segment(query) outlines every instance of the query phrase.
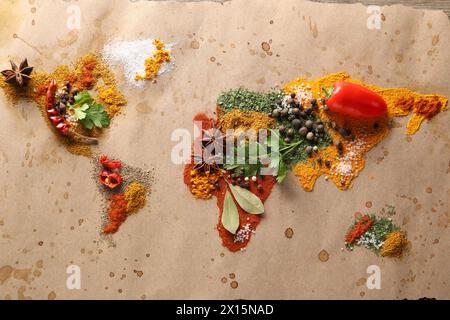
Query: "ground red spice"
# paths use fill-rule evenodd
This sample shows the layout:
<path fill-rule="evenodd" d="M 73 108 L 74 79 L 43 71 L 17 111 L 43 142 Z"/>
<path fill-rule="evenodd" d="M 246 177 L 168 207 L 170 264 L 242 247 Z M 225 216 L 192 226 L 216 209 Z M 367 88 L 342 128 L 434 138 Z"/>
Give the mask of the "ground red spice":
<path fill-rule="evenodd" d="M 34 93 L 36 99 L 37 99 L 41 97 L 45 96 L 46 93 L 48 88 L 49 82 L 45 82 L 38 85 Z"/>
<path fill-rule="evenodd" d="M 103 232 L 107 234 L 109 233 L 113 233 L 117 232 L 121 224 L 126 220 L 127 216 L 127 202 L 124 194 L 116 194 L 111 197 L 111 202 L 108 214 L 109 223 L 104 227 Z"/>
<path fill-rule="evenodd" d="M 80 82 L 83 87 L 88 89 L 93 87 L 96 82 L 96 80 L 93 73 L 97 65 L 96 61 L 89 61 L 85 63 L 84 63 L 82 67 L 82 73 L 81 77 Z"/>
<path fill-rule="evenodd" d="M 65 80 L 65 81 L 69 81 L 72 85 L 73 84 L 78 80 L 78 76 L 74 73 L 70 73 L 72 74 L 69 74 Z"/>
<path fill-rule="evenodd" d="M 351 244 L 356 240 L 366 233 L 367 230 L 371 228 L 374 223 L 373 219 L 366 215 L 364 215 L 348 233 L 345 238 L 345 243 L 350 244 Z"/>
<path fill-rule="evenodd" d="M 222 226 L 221 219 L 223 211 L 223 206 L 227 185 L 225 179 L 221 179 L 219 182 L 219 188 L 215 193 L 217 200 L 217 205 L 220 211 L 220 213 L 217 225 L 217 229 L 222 240 L 222 244 L 231 251 L 234 252 L 238 251 L 246 247 L 250 241 L 252 234 L 248 239 L 241 242 L 234 242 L 234 236 Z M 250 191 L 256 195 L 264 202 L 269 196 L 273 187 L 276 183 L 276 178 L 272 176 L 260 176 L 256 182 L 250 184 Z M 240 221 L 240 225 L 241 227 L 249 222 L 252 230 L 255 230 L 260 222 L 262 215 L 248 214 L 237 205 Z M 262 186 L 262 190 L 260 192 L 257 188 L 258 183 Z"/>
<path fill-rule="evenodd" d="M 442 107 L 442 103 L 439 98 L 440 97 L 434 96 L 432 98 L 428 99 L 422 98 L 415 102 L 414 109 L 415 113 L 416 113 L 423 116 L 428 119 L 432 118 L 441 111 Z"/>
<path fill-rule="evenodd" d="M 234 236 L 222 226 L 221 220 L 223 209 L 224 198 L 227 186 L 225 178 L 219 179 L 219 187 L 213 194 L 216 198 L 218 207 L 220 212 L 216 227 L 222 240 L 222 244 L 231 251 L 234 252 L 238 251 L 247 246 L 251 238 L 251 234 L 248 239 L 241 242 L 234 242 Z M 276 178 L 272 176 L 260 176 L 256 182 L 250 184 L 250 191 L 256 195 L 264 202 L 269 196 L 273 187 L 276 183 Z M 255 230 L 261 219 L 261 215 L 248 214 L 237 205 L 240 219 L 240 225 L 241 227 L 249 222 L 252 230 Z M 217 121 L 203 113 L 200 113 L 194 116 L 193 121 L 202 121 L 202 128 L 206 130 L 217 124 Z M 192 163 L 185 165 L 183 175 L 184 183 L 191 189 L 191 177 L 190 173 L 194 166 L 193 161 L 191 161 Z M 256 188 L 259 183 L 262 187 L 261 191 Z M 221 110 L 217 109 L 217 114 L 219 114 Z"/>
<path fill-rule="evenodd" d="M 396 101 L 395 106 L 395 107 L 399 108 L 404 111 L 409 112 L 413 109 L 415 100 L 416 99 L 412 96 L 402 96 Z"/>

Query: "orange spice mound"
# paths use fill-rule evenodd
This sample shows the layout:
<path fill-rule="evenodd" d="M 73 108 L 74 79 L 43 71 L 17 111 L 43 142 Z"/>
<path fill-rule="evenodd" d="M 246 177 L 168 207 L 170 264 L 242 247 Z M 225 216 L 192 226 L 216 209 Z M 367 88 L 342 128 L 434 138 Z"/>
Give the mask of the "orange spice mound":
<path fill-rule="evenodd" d="M 111 202 L 108 214 L 109 221 L 107 225 L 103 228 L 103 232 L 107 234 L 110 233 L 116 233 L 122 223 L 126 220 L 127 216 L 127 206 L 128 204 L 125 198 L 125 194 L 116 194 L 111 196 Z"/>
<path fill-rule="evenodd" d="M 355 137 L 352 139 L 343 138 L 341 135 L 334 130 L 329 130 L 329 133 L 334 141 L 342 141 L 344 152 L 342 157 L 339 157 L 336 147 L 333 144 L 321 150 L 306 161 L 295 165 L 293 170 L 296 176 L 298 176 L 302 186 L 306 191 L 312 191 L 317 178 L 322 175 L 334 182 L 339 189 L 346 190 L 351 186 L 352 181 L 365 166 L 365 154 L 384 139 L 389 132 L 388 119 L 390 117 L 406 116 L 412 113 L 413 114 L 407 125 L 407 134 L 414 134 L 419 128 L 424 119 L 429 119 L 441 111 L 446 110 L 448 101 L 446 97 L 435 95 L 422 95 L 404 88 L 383 88 L 365 84 L 351 78 L 346 72 L 335 73 L 313 80 L 302 79 L 302 78 L 295 79 L 283 88 L 287 93 L 295 92 L 303 83 L 304 87 L 310 88 L 313 97 L 319 99 L 324 97 L 322 90 L 323 87 L 331 87 L 335 81 L 348 81 L 363 85 L 381 95 L 388 105 L 388 118 L 373 121 L 360 121 L 360 120 L 349 119 L 336 114 L 326 113 L 320 109 L 319 116 L 326 123 L 334 121 L 338 127 L 343 127 L 349 129 Z M 324 165 L 325 161 L 329 161 L 329 166 Z"/>
<path fill-rule="evenodd" d="M 170 55 L 169 51 L 165 50 L 165 44 L 161 40 L 157 38 L 153 42 L 156 48 L 156 52 L 154 53 L 152 57 L 146 59 L 144 65 L 145 63 L 145 75 L 136 74 L 135 80 L 150 80 L 156 76 L 160 69 L 162 64 L 170 61 Z"/>

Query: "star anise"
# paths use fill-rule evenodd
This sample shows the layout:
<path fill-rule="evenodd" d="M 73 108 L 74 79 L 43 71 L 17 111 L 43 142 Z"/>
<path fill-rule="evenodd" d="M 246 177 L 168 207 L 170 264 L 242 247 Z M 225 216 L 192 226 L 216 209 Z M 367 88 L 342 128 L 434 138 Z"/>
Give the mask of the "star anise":
<path fill-rule="evenodd" d="M 30 75 L 33 70 L 33 67 L 29 67 L 28 64 L 26 57 L 20 64 L 19 67 L 12 61 L 10 61 L 11 65 L 11 70 L 5 70 L 1 72 L 2 74 L 5 78 L 5 82 L 9 83 L 10 84 L 17 84 L 20 86 L 26 86 L 31 78 Z"/>

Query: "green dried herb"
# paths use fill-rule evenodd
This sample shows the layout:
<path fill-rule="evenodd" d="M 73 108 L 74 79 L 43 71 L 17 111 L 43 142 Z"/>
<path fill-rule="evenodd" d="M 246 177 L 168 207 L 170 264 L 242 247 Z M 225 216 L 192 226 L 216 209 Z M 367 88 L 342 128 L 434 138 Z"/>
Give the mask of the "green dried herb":
<path fill-rule="evenodd" d="M 267 93 L 256 92 L 243 88 L 234 89 L 221 93 L 217 99 L 217 103 L 225 113 L 237 108 L 243 111 L 254 111 L 266 113 L 266 114 L 271 113 L 274 108 L 280 104 L 283 98 L 284 94 L 282 90 L 266 92 Z"/>

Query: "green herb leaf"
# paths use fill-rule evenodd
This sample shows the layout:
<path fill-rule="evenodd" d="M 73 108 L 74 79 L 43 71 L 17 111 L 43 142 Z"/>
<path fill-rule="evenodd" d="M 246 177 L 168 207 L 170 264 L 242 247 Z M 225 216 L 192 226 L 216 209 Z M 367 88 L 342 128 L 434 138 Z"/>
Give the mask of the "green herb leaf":
<path fill-rule="evenodd" d="M 287 176 L 288 173 L 290 168 L 284 162 L 280 157 L 278 172 L 277 177 L 276 179 L 279 184 L 281 184 Z"/>
<path fill-rule="evenodd" d="M 93 100 L 89 92 L 88 91 L 85 91 L 78 93 L 74 98 L 76 104 L 81 106 L 82 105 L 86 103 L 90 104 L 92 101 Z"/>
<path fill-rule="evenodd" d="M 334 87 L 322 87 L 323 92 L 324 90 L 325 95 L 325 99 L 329 99 L 333 93 L 334 91 Z"/>
<path fill-rule="evenodd" d="M 235 234 L 239 226 L 239 217 L 238 210 L 229 192 L 227 191 L 224 198 L 223 210 L 221 220 L 222 224 L 226 230 L 228 230 L 230 233 Z"/>
<path fill-rule="evenodd" d="M 85 118 L 81 120 L 80 121 L 80 122 L 85 128 L 91 130 L 89 129 L 93 129 L 94 125 L 90 118 Z"/>
<path fill-rule="evenodd" d="M 85 103 L 81 107 L 75 108 L 73 108 L 74 112 L 74 116 L 75 116 L 77 120 L 81 120 L 85 118 L 86 116 L 86 112 L 85 112 L 89 107 L 89 105 Z"/>
<path fill-rule="evenodd" d="M 243 171 L 245 176 L 256 176 L 263 165 L 261 161 L 264 161 L 268 154 L 259 154 L 263 152 L 261 144 L 255 141 L 242 141 L 235 149 L 235 162 L 223 165 L 226 170 L 234 170 L 235 174 L 239 175 Z"/>
<path fill-rule="evenodd" d="M 261 200 L 255 195 L 251 192 L 243 188 L 229 184 L 230 189 L 235 199 L 241 208 L 248 213 L 253 214 L 260 214 L 264 213 L 264 206 Z"/>
<path fill-rule="evenodd" d="M 91 130 L 94 126 L 100 128 L 107 127 L 110 123 L 110 119 L 108 115 L 105 110 L 104 106 L 100 104 L 95 102 L 88 91 L 84 91 L 79 93 L 75 97 L 75 106 L 70 106 L 74 111 L 75 118 L 86 128 Z"/>

